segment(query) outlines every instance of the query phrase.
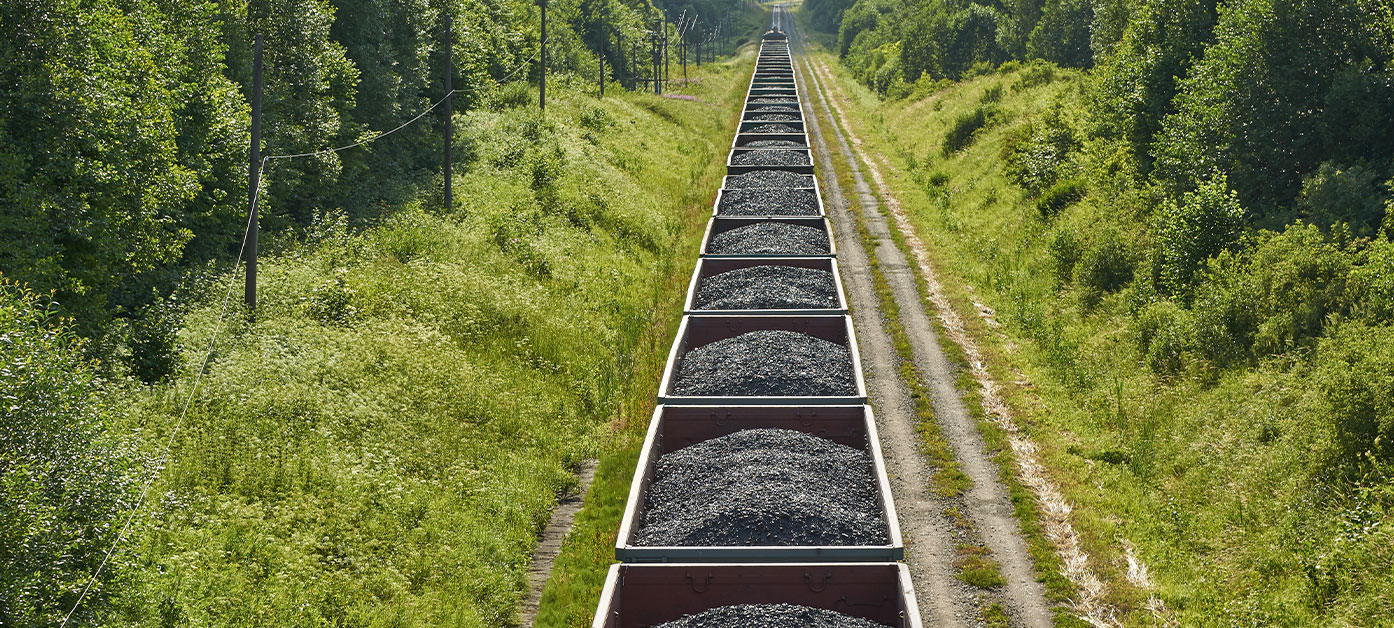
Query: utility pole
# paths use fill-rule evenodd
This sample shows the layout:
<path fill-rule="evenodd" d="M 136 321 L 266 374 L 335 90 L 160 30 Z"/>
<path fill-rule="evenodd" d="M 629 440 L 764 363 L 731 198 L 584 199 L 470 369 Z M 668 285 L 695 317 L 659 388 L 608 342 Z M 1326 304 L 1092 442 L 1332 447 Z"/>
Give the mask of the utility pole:
<path fill-rule="evenodd" d="M 445 88 L 444 129 L 444 208 L 448 212 L 453 210 L 453 172 L 452 155 L 453 133 L 453 30 L 452 17 L 448 8 L 445 14 L 445 33 L 444 37 L 445 63 L 444 90 Z"/>
<path fill-rule="evenodd" d="M 666 10 L 664 13 L 664 20 L 662 25 L 663 29 L 663 79 L 666 83 L 669 79 L 669 54 L 668 31 L 668 23 L 666 19 Z"/>
<path fill-rule="evenodd" d="M 257 265 L 259 226 L 259 216 L 257 204 L 261 170 L 261 129 L 263 74 L 263 35 L 259 33 L 255 36 L 251 122 L 251 143 L 249 155 L 249 215 L 246 258 L 246 281 L 244 297 L 249 314 L 254 317 L 257 303 Z"/>
<path fill-rule="evenodd" d="M 632 70 L 631 83 L 631 90 L 637 90 L 639 86 L 639 65 L 637 59 L 637 46 L 638 42 L 637 37 L 631 43 L 631 66 Z"/>
<path fill-rule="evenodd" d="M 622 29 L 617 28 L 615 31 L 616 45 L 618 65 L 616 67 L 616 73 L 617 79 L 622 88 L 628 83 L 623 79 L 627 78 L 620 71 L 620 66 L 624 66 L 622 34 Z"/>
<path fill-rule="evenodd" d="M 603 99 L 605 94 L 605 62 L 606 28 L 603 14 L 600 19 L 600 39 L 599 62 L 599 97 Z"/>
<path fill-rule="evenodd" d="M 541 0 L 541 40 L 540 55 L 541 71 L 540 76 L 539 107 L 540 111 L 545 111 L 546 99 L 547 46 L 547 0 Z"/>

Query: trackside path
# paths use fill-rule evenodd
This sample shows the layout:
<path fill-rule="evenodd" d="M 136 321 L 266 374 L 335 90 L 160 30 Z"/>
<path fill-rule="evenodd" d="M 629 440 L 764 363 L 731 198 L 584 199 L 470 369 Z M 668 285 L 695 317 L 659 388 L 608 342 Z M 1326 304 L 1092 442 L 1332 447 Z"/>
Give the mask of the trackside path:
<path fill-rule="evenodd" d="M 905 390 L 895 366 L 896 357 L 879 311 L 861 240 L 851 237 L 858 219 L 870 235 L 880 267 L 900 312 L 900 320 L 910 344 L 913 360 L 931 394 L 935 420 L 972 486 L 958 499 L 934 499 L 924 479 L 931 473 L 918 449 L 914 412 L 888 412 L 884 405 L 899 395 L 878 399 L 878 416 L 886 425 L 882 433 L 889 463 L 900 480 L 893 485 L 903 520 L 935 520 L 935 527 L 951 527 L 942 510 L 952 504 L 970 521 L 973 538 L 991 550 L 1006 583 L 1000 595 L 1014 626 L 1051 627 L 1053 614 L 1042 584 L 1037 581 L 1025 539 L 1016 520 L 1008 489 L 999 481 L 998 466 L 991 459 L 974 419 L 956 388 L 957 369 L 941 348 L 930 314 L 916 287 L 915 270 L 892 238 L 891 228 L 862 172 L 858 153 L 836 122 L 822 130 L 815 115 L 807 115 L 812 137 L 817 145 L 825 173 L 832 172 L 829 148 L 837 150 L 850 168 L 858 203 L 851 205 L 836 180 L 826 180 L 831 212 L 840 233 L 839 243 L 852 299 L 860 318 L 857 329 L 862 330 L 864 354 L 863 358 L 876 381 L 886 377 L 898 380 L 887 388 Z M 972 592 L 958 595 L 950 616 L 943 618 L 942 596 L 950 587 L 940 581 L 953 577 L 954 550 L 950 533 L 941 530 L 938 539 L 915 538 L 916 522 L 905 521 L 908 559 L 917 576 L 927 624 L 960 625 L 977 614 Z M 802 45 L 790 19 L 790 23 L 809 108 L 819 107 L 827 120 L 839 120 L 822 90 L 818 69 L 802 53 Z"/>

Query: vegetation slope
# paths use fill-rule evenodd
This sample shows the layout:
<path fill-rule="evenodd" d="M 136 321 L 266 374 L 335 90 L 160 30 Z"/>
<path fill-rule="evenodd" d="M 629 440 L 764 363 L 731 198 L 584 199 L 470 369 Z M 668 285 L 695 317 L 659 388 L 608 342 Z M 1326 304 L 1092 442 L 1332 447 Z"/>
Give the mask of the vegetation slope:
<path fill-rule="evenodd" d="M 839 84 L 869 153 L 889 156 L 887 176 L 965 313 L 993 309 L 1001 328 L 980 322 L 977 331 L 1010 395 L 1076 509 L 1074 520 L 1128 625 L 1382 625 L 1394 570 L 1394 457 L 1390 390 L 1394 383 L 1394 245 L 1389 228 L 1391 148 L 1388 138 L 1391 34 L 1388 3 L 1122 2 L 1122 28 L 1109 31 L 1095 2 L 1088 17 L 1060 22 L 1082 33 L 1055 40 L 1092 42 L 1091 54 L 1073 59 L 999 45 L 1024 18 L 1018 4 L 862 2 L 841 6 L 840 37 L 824 36 L 827 61 L 841 57 Z M 1152 587 L 1127 579 L 1130 546 L 1150 569 Z M 919 41 L 937 41 L 937 61 L 920 63 L 909 49 Z M 1030 32 L 1041 46 L 1050 23 L 1041 16 Z M 1033 387 L 1014 384 L 1013 367 L 1026 374 Z M 812 22 L 832 3 L 809 3 Z M 1155 614 L 1154 594 L 1168 609 Z"/>

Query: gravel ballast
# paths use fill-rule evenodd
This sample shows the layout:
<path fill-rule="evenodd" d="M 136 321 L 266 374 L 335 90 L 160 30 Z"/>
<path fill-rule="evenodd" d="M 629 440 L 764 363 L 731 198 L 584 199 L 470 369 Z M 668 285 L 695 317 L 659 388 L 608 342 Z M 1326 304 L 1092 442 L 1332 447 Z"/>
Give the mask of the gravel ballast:
<path fill-rule="evenodd" d="M 811 165 L 810 156 L 806 152 L 790 150 L 758 150 L 735 155 L 732 160 L 733 165 L 756 166 L 806 166 Z"/>
<path fill-rule="evenodd" d="M 758 170 L 739 175 L 730 176 L 726 180 L 725 188 L 732 189 L 769 188 L 779 187 L 790 188 L 812 188 L 814 184 L 814 176 L 779 170 Z"/>
<path fill-rule="evenodd" d="M 654 628 L 891 628 L 882 624 L 829 610 L 790 604 L 747 604 L 718 607 L 655 626 Z"/>
<path fill-rule="evenodd" d="M 763 265 L 732 270 L 705 278 L 700 283 L 694 298 L 694 308 L 701 310 L 829 309 L 838 307 L 836 280 L 830 271 L 790 266 Z"/>
<path fill-rule="evenodd" d="M 687 351 L 680 360 L 672 386 L 673 394 L 687 396 L 849 396 L 858 393 L 851 354 L 847 346 L 797 332 L 782 330 L 760 330 L 721 340 Z"/>
<path fill-rule="evenodd" d="M 867 452 L 799 431 L 769 428 L 744 430 L 676 450 L 660 457 L 647 492 L 643 526 L 636 534 L 635 543 L 642 546 L 857 546 L 888 544 L 888 531 L 878 501 L 878 485 L 871 456 Z"/>
<path fill-rule="evenodd" d="M 708 252 L 717 255 L 824 255 L 830 252 L 830 244 L 828 236 L 824 230 L 812 226 L 775 222 L 764 222 L 733 229 L 714 235 L 708 245 Z"/>
<path fill-rule="evenodd" d="M 802 131 L 795 127 L 785 124 L 772 123 L 770 124 L 763 124 L 753 127 L 744 133 L 771 133 L 782 134 L 801 133 Z"/>
<path fill-rule="evenodd" d="M 717 211 L 719 215 L 740 216 L 758 216 L 781 215 L 812 216 L 818 215 L 817 195 L 813 189 L 801 188 L 754 188 L 750 189 L 723 189 Z M 784 152 L 782 151 L 760 151 L 764 152 Z"/>
<path fill-rule="evenodd" d="M 807 148 L 807 145 L 801 142 L 790 140 L 755 140 L 745 144 L 742 148 Z"/>

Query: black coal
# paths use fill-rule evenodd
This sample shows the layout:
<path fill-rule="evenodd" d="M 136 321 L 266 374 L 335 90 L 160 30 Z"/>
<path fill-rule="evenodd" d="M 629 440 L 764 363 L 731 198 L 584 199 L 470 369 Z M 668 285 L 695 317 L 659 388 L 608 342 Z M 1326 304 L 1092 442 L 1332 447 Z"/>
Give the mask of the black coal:
<path fill-rule="evenodd" d="M 824 609 L 788 604 L 747 604 L 718 607 L 658 625 L 653 628 L 890 628 L 882 624 Z"/>
<path fill-rule="evenodd" d="M 823 309 L 838 307 L 836 281 L 831 272 L 825 270 L 788 266 L 763 265 L 732 270 L 704 278 L 700 283 L 694 298 L 694 306 L 700 310 Z"/>
<path fill-rule="evenodd" d="M 752 133 L 779 133 L 783 134 L 792 133 L 798 133 L 802 132 L 798 128 L 785 124 L 772 123 L 770 124 L 763 124 L 753 127 L 745 132 Z"/>
<path fill-rule="evenodd" d="M 827 396 L 852 395 L 857 392 L 850 351 L 846 346 L 802 333 L 782 330 L 760 330 L 721 340 L 690 350 L 681 358 L 672 387 L 674 394 L 688 396 Z"/>
<path fill-rule="evenodd" d="M 800 115 L 787 113 L 755 113 L 747 115 L 747 120 L 767 122 L 796 122 L 802 119 Z"/>
<path fill-rule="evenodd" d="M 642 546 L 734 546 L 883 545 L 888 543 L 887 527 L 878 502 L 878 485 L 869 453 L 799 431 L 769 428 L 744 430 L 667 453 L 659 458 L 646 497 L 643 525 L 636 534 L 635 543 Z"/>
<path fill-rule="evenodd" d="M 814 190 L 803 188 L 751 188 L 747 189 L 723 190 L 717 210 L 719 215 L 742 216 L 785 215 L 818 215 L 817 195 Z M 786 151 L 758 151 L 762 152 L 788 152 Z"/>
<path fill-rule="evenodd" d="M 732 229 L 715 235 L 708 244 L 708 253 L 720 255 L 820 255 L 829 253 L 830 245 L 827 233 L 822 229 L 812 226 L 769 221 Z"/>
<path fill-rule="evenodd" d="M 744 147 L 751 148 L 807 148 L 807 145 L 801 142 L 790 140 L 756 140 L 745 143 Z"/>
<path fill-rule="evenodd" d="M 732 159 L 732 163 L 736 165 L 777 166 L 803 166 L 812 165 L 808 152 L 789 150 L 759 150 L 738 154 Z"/>
<path fill-rule="evenodd" d="M 729 189 L 767 188 L 773 187 L 810 188 L 814 185 L 813 176 L 778 170 L 757 170 L 745 174 L 732 176 L 727 179 L 725 186 Z"/>

